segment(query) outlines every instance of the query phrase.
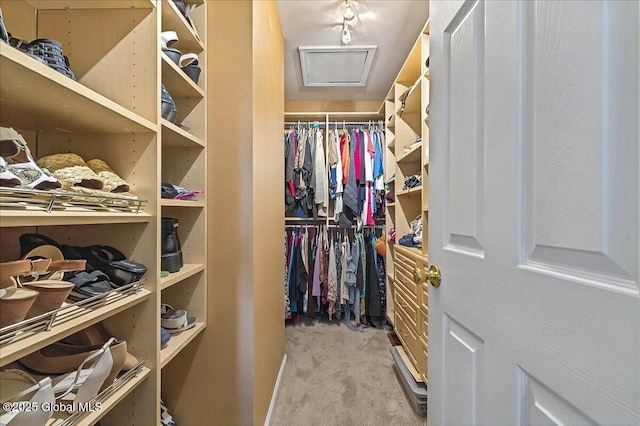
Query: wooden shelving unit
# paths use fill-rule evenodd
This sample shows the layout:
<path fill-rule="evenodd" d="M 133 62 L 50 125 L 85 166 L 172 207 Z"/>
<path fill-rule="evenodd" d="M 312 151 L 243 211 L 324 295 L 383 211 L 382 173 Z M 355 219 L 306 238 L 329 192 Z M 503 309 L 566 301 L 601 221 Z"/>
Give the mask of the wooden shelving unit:
<path fill-rule="evenodd" d="M 418 38 L 381 107 L 387 121 L 394 124 L 393 128 L 387 128 L 387 139 L 393 140 L 393 144 L 388 145 L 387 153 L 390 159 L 385 163 L 387 171 L 394 166 L 396 173 L 396 181 L 388 183 L 389 189 L 395 191 L 396 203 L 387 204 L 386 216 L 387 222 L 395 227 L 396 235 L 396 244 L 389 241 L 387 248 L 387 287 L 392 295 L 389 305 L 393 305 L 393 312 L 389 319 L 394 325 L 404 347 L 405 360 L 417 381 L 427 382 L 426 352 L 427 330 L 421 323 L 426 323 L 427 313 L 419 302 L 420 295 L 407 289 L 413 286 L 413 268 L 427 266 L 428 231 L 428 170 L 429 122 L 426 110 L 429 100 L 429 70 L 426 64 L 429 53 L 428 22 Z M 422 219 L 422 248 L 412 248 L 398 245 L 397 240 L 410 233 L 410 223 L 418 217 Z M 414 188 L 402 189 L 405 178 L 412 175 L 420 175 L 422 185 Z M 407 312 L 419 312 L 420 321 L 411 321 L 412 316 Z M 422 142 L 415 143 L 420 137 Z"/>
<path fill-rule="evenodd" d="M 4 366 L 20 358 L 100 321 L 132 307 L 149 299 L 151 292 L 142 288 L 138 294 L 122 297 L 114 295 L 108 297 L 104 305 L 91 308 L 74 308 L 57 319 L 50 331 L 28 332 L 16 336 L 13 341 L 5 344 L 0 349 L 0 366 Z"/>
<path fill-rule="evenodd" d="M 202 264 L 185 264 L 179 272 L 169 274 L 169 276 L 165 278 L 161 278 L 161 291 L 188 278 L 204 270 L 206 265 Z"/>
<path fill-rule="evenodd" d="M 89 411 L 78 418 L 78 424 L 85 425 L 93 425 L 104 417 L 126 397 L 130 394 L 152 374 L 152 370 L 144 366 L 139 373 L 118 389 L 101 401 L 101 410 Z M 61 412 L 57 412 L 46 424 L 46 426 L 61 426 L 67 421 L 67 417 Z"/>
<path fill-rule="evenodd" d="M 140 133 L 157 131 L 157 126 L 153 123 L 117 104 L 104 96 L 50 68 L 12 47 L 2 43 L 0 47 L 0 87 L 4 88 L 0 102 L 0 114 L 2 121 L 16 127 L 29 129 L 34 128 L 40 131 L 58 131 L 90 133 Z"/>
<path fill-rule="evenodd" d="M 35 158 L 55 153 L 76 152 L 84 159 L 101 158 L 130 184 L 132 193 L 145 202 L 140 212 L 68 210 L 54 209 L 50 213 L 0 202 L 0 220 L 5 248 L 0 254 L 0 262 L 19 258 L 18 237 L 24 233 L 37 232 L 50 236 L 62 244 L 79 245 L 102 244 L 117 247 L 128 257 L 147 266 L 144 287 L 136 293 L 118 298 L 108 295 L 105 304 L 92 307 L 73 307 L 60 312 L 51 329 L 23 332 L 0 346 L 0 367 L 4 367 L 26 355 L 98 322 L 104 322 L 115 337 L 127 341 L 129 351 L 145 363 L 140 372 L 102 400 L 102 410 L 71 419 L 56 415 L 47 425 L 71 424 L 92 425 L 99 421 L 105 425 L 135 424 L 148 425 L 160 424 L 160 394 L 171 410 L 177 403 L 176 392 L 184 391 L 173 374 L 164 383 L 162 369 L 174 369 L 171 363 L 206 327 L 207 314 L 206 305 L 207 273 L 206 249 L 207 53 L 205 48 L 207 5 L 203 0 L 187 0 L 198 6 L 191 14 L 195 31 L 170 0 L 0 0 L 5 24 L 13 36 L 21 39 L 50 38 L 60 42 L 77 79 L 73 80 L 6 44 L 0 43 L 0 123 L 16 129 L 24 136 Z M 178 272 L 160 280 L 161 220 L 164 216 L 178 218 L 185 266 Z M 196 327 L 173 337 L 167 349 L 159 347 L 160 305 L 163 301 L 200 318 Z M 198 85 L 160 51 L 160 31 L 175 30 L 180 39 L 174 48 L 197 54 L 202 71 Z M 164 180 L 190 189 L 205 191 L 194 201 L 160 199 L 160 184 Z M 160 118 L 160 83 L 165 84 L 176 102 L 179 126 Z"/>
<path fill-rule="evenodd" d="M 206 324 L 202 322 L 198 322 L 193 328 L 171 336 L 171 338 L 166 347 L 161 350 L 161 355 L 160 368 L 163 368 L 180 353 L 181 350 L 183 349 L 205 329 Z"/>

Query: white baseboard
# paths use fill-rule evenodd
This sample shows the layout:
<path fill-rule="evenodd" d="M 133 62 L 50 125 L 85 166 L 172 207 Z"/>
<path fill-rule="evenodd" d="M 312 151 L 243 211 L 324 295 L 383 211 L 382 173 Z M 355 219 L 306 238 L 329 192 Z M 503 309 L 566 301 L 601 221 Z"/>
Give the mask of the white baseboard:
<path fill-rule="evenodd" d="M 284 372 L 287 359 L 287 356 L 285 352 L 277 378 L 274 389 L 270 403 L 269 408 L 265 421 L 264 426 L 270 426 L 273 413 L 275 409 L 275 405 L 279 394 L 280 386 L 282 378 Z"/>

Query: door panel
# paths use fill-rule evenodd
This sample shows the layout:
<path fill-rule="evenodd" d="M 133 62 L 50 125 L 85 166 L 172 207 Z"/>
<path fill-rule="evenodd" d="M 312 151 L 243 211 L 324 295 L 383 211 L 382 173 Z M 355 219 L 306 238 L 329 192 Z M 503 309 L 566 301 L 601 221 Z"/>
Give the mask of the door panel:
<path fill-rule="evenodd" d="M 477 425 L 481 423 L 479 412 L 481 408 L 482 392 L 483 350 L 484 343 L 480 338 L 445 314 L 444 319 L 445 332 L 444 351 L 443 355 L 445 380 L 444 386 L 445 396 L 445 407 L 443 424 L 450 425 Z"/>
<path fill-rule="evenodd" d="M 520 370 L 520 397 L 519 406 L 521 407 L 520 422 L 521 426 L 555 426 L 570 425 L 595 426 L 595 423 L 561 397 L 542 384 L 534 378 L 528 375 L 524 370 Z"/>
<path fill-rule="evenodd" d="M 639 48 L 640 7 L 638 2 L 514 2 L 430 2 L 431 29 L 430 40 L 430 179 L 429 262 L 441 267 L 441 287 L 429 289 L 429 425 L 500 425 L 575 424 L 632 425 L 640 420 L 640 302 L 639 281 L 640 243 L 639 122 L 640 73 Z"/>
<path fill-rule="evenodd" d="M 522 78 L 524 82 L 523 125 L 524 180 L 523 215 L 524 232 L 523 263 L 536 272 L 555 273 L 563 278 L 596 285 L 612 286 L 637 291 L 638 227 L 638 203 L 624 207 L 624 201 L 632 194 L 638 194 L 638 154 L 637 121 L 620 119 L 639 110 L 636 102 L 635 106 L 625 92 L 630 89 L 611 77 L 620 76 L 629 82 L 628 58 L 633 46 L 625 41 L 622 46 L 610 36 L 611 27 L 623 33 L 622 40 L 638 38 L 637 25 L 619 25 L 617 19 L 624 8 L 613 7 L 609 1 L 586 7 L 580 2 L 529 2 L 522 6 L 524 32 Z M 617 100 L 626 102 L 627 111 L 620 110 Z"/>
<path fill-rule="evenodd" d="M 446 125 L 445 144 L 445 194 L 446 199 L 445 222 L 445 237 L 451 249 L 455 249 L 477 256 L 483 256 L 484 250 L 482 244 L 483 210 L 484 142 L 483 121 L 484 47 L 484 2 L 472 1 L 464 6 L 445 32 L 444 48 Z"/>

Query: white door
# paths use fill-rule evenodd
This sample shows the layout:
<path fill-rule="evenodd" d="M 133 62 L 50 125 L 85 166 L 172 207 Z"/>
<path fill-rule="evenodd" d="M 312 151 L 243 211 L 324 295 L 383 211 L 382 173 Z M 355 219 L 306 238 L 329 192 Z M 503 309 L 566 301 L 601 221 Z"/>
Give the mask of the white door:
<path fill-rule="evenodd" d="M 640 425 L 639 172 L 640 70 L 639 55 L 639 2 L 635 1 L 525 1 L 431 1 L 431 106 L 429 216 L 429 263 L 441 267 L 441 287 L 429 289 L 429 370 L 428 425 Z"/>

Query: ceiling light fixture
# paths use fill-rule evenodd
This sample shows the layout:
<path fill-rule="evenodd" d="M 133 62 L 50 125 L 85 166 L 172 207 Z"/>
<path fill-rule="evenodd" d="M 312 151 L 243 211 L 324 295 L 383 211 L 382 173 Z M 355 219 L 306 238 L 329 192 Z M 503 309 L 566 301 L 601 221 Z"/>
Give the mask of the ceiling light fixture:
<path fill-rule="evenodd" d="M 354 19 L 356 15 L 353 6 L 351 2 L 351 0 L 345 0 L 345 9 L 343 15 L 344 20 L 346 21 L 350 21 Z"/>

